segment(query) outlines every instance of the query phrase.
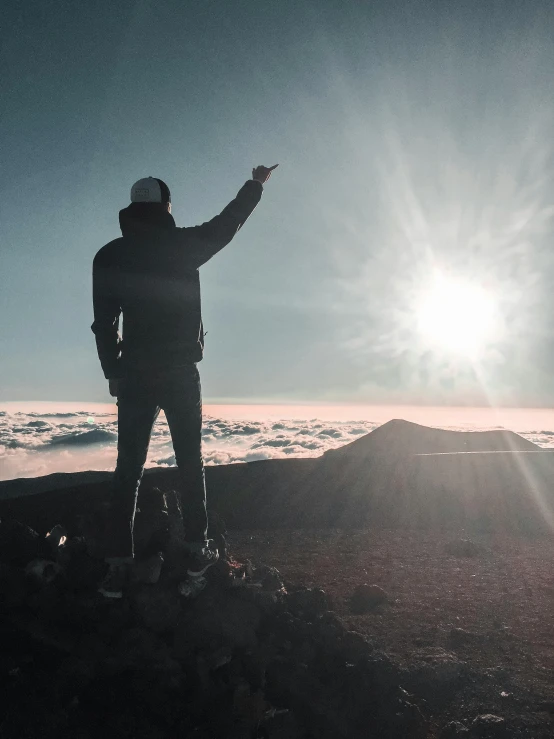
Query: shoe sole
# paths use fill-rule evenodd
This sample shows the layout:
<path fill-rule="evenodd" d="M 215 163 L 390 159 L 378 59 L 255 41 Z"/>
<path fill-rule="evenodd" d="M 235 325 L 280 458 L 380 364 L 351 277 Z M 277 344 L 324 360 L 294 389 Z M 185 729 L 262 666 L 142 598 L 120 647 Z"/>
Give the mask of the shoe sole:
<path fill-rule="evenodd" d="M 122 599 L 123 595 L 122 591 L 109 591 L 99 587 L 98 592 L 107 598 L 118 599 Z"/>
<path fill-rule="evenodd" d="M 196 597 L 199 593 L 203 591 L 207 584 L 204 578 L 199 577 L 197 578 L 192 577 L 188 580 L 180 583 L 178 587 L 178 591 L 181 596 L 188 598 L 192 598 Z"/>
<path fill-rule="evenodd" d="M 203 569 L 199 570 L 194 570 L 188 569 L 187 574 L 191 577 L 199 577 L 203 575 L 210 567 L 217 563 L 219 559 L 219 552 L 215 560 L 207 564 Z"/>

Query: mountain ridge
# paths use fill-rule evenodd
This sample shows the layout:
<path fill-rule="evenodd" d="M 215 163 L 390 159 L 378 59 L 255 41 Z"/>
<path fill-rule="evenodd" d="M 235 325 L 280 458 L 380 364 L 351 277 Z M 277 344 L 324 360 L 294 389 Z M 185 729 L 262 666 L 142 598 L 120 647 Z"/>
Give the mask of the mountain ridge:
<path fill-rule="evenodd" d="M 502 430 L 463 432 L 431 428 L 396 419 L 349 444 L 314 458 L 292 458 L 206 467 L 209 508 L 224 518 L 230 528 L 289 528 L 452 525 L 471 526 L 491 525 L 491 520 L 501 528 L 538 530 L 545 527 L 554 508 L 554 498 L 550 484 L 554 471 L 554 455 L 512 432 Z M 22 479 L 0 483 L 0 515 L 32 520 L 33 527 L 44 528 L 59 522 L 75 521 L 109 498 L 111 473 L 84 472 L 63 479 L 58 472 L 46 479 Z M 163 492 L 179 487 L 179 476 L 177 468 L 150 468 L 144 475 L 140 490 L 159 487 Z M 57 489 L 44 489 L 55 482 Z"/>

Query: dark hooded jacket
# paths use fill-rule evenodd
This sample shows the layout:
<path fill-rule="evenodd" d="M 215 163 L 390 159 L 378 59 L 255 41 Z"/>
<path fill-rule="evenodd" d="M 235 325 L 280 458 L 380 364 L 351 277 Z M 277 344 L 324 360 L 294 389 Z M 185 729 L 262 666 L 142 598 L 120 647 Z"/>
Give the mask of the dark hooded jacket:
<path fill-rule="evenodd" d="M 200 361 L 203 357 L 204 337 L 201 313 L 200 285 L 198 268 L 228 244 L 250 215 L 261 198 L 263 188 L 260 182 L 252 180 L 246 182 L 232 202 L 216 217 L 200 226 L 179 228 L 172 217 L 161 204 L 133 203 L 118 213 L 122 236 L 101 248 L 95 256 L 93 264 L 93 290 L 94 322 L 91 327 L 95 335 L 99 358 L 105 377 L 109 379 L 150 373 Z M 121 313 L 123 318 L 123 337 L 119 336 L 119 321 Z"/>

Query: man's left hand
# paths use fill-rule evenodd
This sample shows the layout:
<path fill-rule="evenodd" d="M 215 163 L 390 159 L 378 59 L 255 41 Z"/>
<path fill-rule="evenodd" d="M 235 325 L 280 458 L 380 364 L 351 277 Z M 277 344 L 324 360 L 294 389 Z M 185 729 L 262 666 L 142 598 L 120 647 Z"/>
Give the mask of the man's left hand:
<path fill-rule="evenodd" d="M 114 397 L 118 397 L 119 393 L 119 379 L 109 379 L 109 391 L 111 396 Z"/>

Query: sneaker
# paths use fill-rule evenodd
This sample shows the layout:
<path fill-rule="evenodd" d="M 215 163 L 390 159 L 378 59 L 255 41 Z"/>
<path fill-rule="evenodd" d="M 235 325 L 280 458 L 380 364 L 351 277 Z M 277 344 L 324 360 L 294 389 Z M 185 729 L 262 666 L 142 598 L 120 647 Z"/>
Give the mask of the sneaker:
<path fill-rule="evenodd" d="M 206 586 L 206 581 L 204 577 L 200 576 L 196 577 L 190 577 L 186 580 L 178 584 L 178 591 L 180 595 L 185 597 L 190 600 L 195 598 Z"/>
<path fill-rule="evenodd" d="M 97 591 L 105 597 L 118 599 L 122 598 L 124 589 L 127 583 L 129 575 L 129 566 L 126 564 L 110 564 L 107 572 Z"/>
<path fill-rule="evenodd" d="M 189 549 L 191 558 L 191 563 L 186 573 L 191 577 L 202 577 L 206 571 L 219 560 L 219 551 L 210 548 L 211 540 L 206 545 L 202 545 L 195 547 L 195 545 L 189 545 Z"/>

